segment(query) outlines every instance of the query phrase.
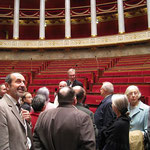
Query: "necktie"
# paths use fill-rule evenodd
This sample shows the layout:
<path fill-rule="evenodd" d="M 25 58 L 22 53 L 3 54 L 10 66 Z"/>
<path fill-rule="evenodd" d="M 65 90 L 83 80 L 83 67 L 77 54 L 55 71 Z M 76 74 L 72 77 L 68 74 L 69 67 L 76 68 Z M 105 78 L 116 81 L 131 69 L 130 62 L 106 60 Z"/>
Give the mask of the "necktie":
<path fill-rule="evenodd" d="M 21 106 L 17 101 L 17 104 L 16 105 L 19 111 L 20 114 L 21 110 Z"/>

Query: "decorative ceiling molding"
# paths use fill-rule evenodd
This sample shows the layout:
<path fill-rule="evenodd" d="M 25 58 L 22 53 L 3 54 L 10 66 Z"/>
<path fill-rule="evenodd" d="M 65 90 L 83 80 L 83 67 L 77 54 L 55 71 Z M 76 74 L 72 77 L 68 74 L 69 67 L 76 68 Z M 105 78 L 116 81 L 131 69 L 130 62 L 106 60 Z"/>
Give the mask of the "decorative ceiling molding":
<path fill-rule="evenodd" d="M 0 48 L 3 49 L 45 49 L 66 48 L 89 47 L 98 46 L 105 46 L 123 44 L 142 42 L 146 41 L 150 41 L 150 30 L 148 30 L 146 31 L 139 32 L 120 34 L 111 36 L 107 36 L 90 38 L 69 39 L 61 40 L 0 40 Z"/>

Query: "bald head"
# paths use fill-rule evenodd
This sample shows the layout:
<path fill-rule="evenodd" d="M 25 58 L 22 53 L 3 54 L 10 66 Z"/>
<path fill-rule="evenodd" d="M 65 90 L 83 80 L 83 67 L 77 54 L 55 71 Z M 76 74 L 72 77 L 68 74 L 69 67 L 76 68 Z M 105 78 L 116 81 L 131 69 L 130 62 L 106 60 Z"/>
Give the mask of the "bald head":
<path fill-rule="evenodd" d="M 73 90 L 74 90 L 77 101 L 81 103 L 85 97 L 86 93 L 83 87 L 79 86 L 75 86 L 74 88 L 73 86 Z"/>
<path fill-rule="evenodd" d="M 67 86 L 67 82 L 65 81 L 61 81 L 59 84 L 59 89 L 60 89 Z"/>
<path fill-rule="evenodd" d="M 64 87 L 60 89 L 58 93 L 58 100 L 59 104 L 64 104 L 62 103 L 68 104 L 72 104 L 74 101 L 75 93 L 72 88 L 68 87 Z"/>

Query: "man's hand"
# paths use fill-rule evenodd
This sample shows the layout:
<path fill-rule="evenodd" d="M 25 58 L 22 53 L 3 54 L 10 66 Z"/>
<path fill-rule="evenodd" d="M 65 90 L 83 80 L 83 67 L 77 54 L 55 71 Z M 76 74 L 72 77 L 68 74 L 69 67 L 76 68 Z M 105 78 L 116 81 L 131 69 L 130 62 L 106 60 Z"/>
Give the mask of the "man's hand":
<path fill-rule="evenodd" d="M 21 108 L 21 109 L 22 118 L 25 119 L 29 124 L 31 120 L 31 117 L 29 111 Z"/>

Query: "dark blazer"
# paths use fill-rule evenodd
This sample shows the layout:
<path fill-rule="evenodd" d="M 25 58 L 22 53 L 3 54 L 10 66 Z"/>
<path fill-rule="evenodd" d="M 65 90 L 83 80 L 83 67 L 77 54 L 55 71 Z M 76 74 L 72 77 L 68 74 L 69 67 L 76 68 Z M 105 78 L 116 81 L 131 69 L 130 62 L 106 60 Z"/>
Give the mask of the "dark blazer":
<path fill-rule="evenodd" d="M 99 105 L 94 115 L 95 123 L 98 130 L 98 137 L 96 139 L 96 143 L 98 148 L 100 143 L 101 143 L 101 138 L 100 140 L 101 135 L 101 131 L 105 126 L 111 122 L 116 118 L 116 116 L 113 110 L 112 109 L 112 101 L 111 99 L 112 95 L 108 95 L 110 96 L 105 97 Z"/>
<path fill-rule="evenodd" d="M 79 86 L 83 87 L 83 85 L 80 81 L 76 80 L 75 79 L 72 85 L 72 87 L 77 86 Z M 71 82 L 70 84 L 70 80 L 65 81 L 67 82 L 67 86 L 70 86 Z"/>
<path fill-rule="evenodd" d="M 29 111 L 30 113 L 31 110 L 31 106 L 27 103 L 25 101 L 21 107 L 22 108 Z"/>
<path fill-rule="evenodd" d="M 130 121 L 129 117 L 125 116 L 121 116 L 118 118 L 109 125 L 106 127 L 102 129 L 101 134 L 102 143 L 99 144 L 103 145 L 100 147 L 103 147 L 102 150 L 129 150 L 129 133 Z"/>
<path fill-rule="evenodd" d="M 17 110 L 16 106 L 13 103 L 7 95 L 5 94 L 1 100 L 0 101 L 0 150 L 6 150 L 4 149 L 13 150 L 27 150 L 26 143 L 27 143 L 26 132 L 22 117 L 21 116 Z M 30 134 L 31 137 L 31 131 L 27 122 L 27 129 L 28 135 Z"/>
<path fill-rule="evenodd" d="M 92 122 L 89 116 L 85 113 L 79 110 L 74 106 L 70 105 L 67 105 L 61 106 L 60 105 L 56 108 L 52 109 L 42 112 L 39 117 L 36 125 L 34 131 L 33 142 L 34 140 L 34 146 L 35 150 L 86 150 L 95 150 L 95 138 L 93 126 Z"/>
<path fill-rule="evenodd" d="M 94 123 L 94 113 L 88 109 L 83 106 L 83 104 L 79 103 L 78 103 L 74 106 L 76 106 L 76 108 L 88 114 L 91 118 L 93 123 Z"/>
<path fill-rule="evenodd" d="M 82 103 L 78 103 L 74 106 L 76 106 L 76 108 L 86 113 L 90 116 L 91 120 L 92 120 L 95 133 L 95 137 L 99 136 L 98 135 L 98 131 L 95 124 L 94 117 L 94 113 L 87 108 L 84 107 Z"/>

